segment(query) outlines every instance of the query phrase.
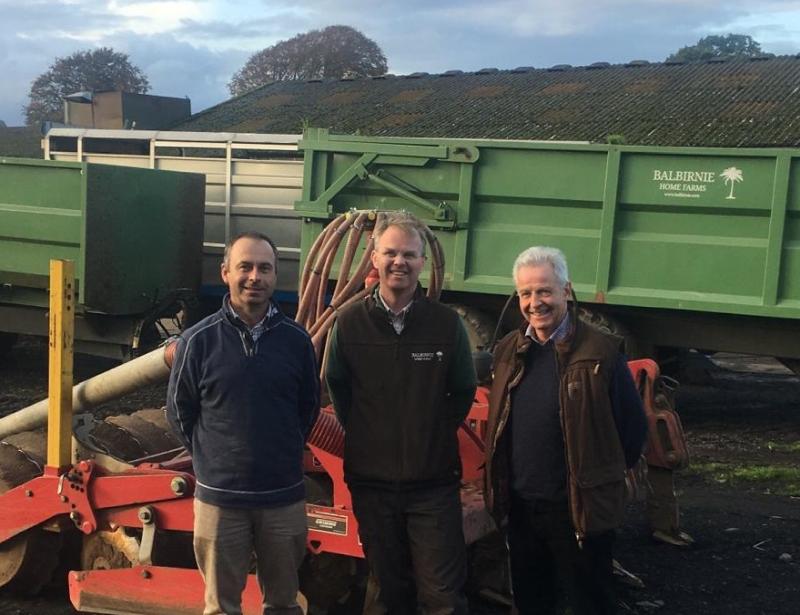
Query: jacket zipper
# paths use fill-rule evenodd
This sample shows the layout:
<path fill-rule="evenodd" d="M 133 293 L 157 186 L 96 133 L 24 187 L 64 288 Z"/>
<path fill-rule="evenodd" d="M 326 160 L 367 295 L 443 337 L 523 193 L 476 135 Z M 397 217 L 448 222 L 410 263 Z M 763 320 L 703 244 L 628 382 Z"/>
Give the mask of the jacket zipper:
<path fill-rule="evenodd" d="M 254 356 L 255 344 L 249 332 L 239 330 L 239 335 L 242 342 L 243 347 L 245 356 L 249 358 Z"/>
<path fill-rule="evenodd" d="M 563 397 L 563 390 L 560 365 L 556 354 L 556 367 L 559 386 L 559 412 L 562 431 L 562 436 L 564 444 L 565 457 L 567 476 L 567 497 L 570 516 L 573 517 L 574 510 L 573 509 L 570 485 L 571 474 L 570 453 L 566 435 L 566 424 L 563 410 L 564 406 Z M 575 536 L 578 547 L 582 550 L 585 534 L 575 527 Z M 592 372 L 596 376 L 599 372 L 600 364 L 598 360 Z M 573 518 L 573 523 L 577 525 L 577 520 Z"/>
<path fill-rule="evenodd" d="M 517 365 L 517 372 L 509 383 L 508 389 L 504 403 L 503 411 L 493 438 L 493 451 L 496 451 L 498 442 L 510 415 L 510 402 L 512 390 L 518 385 L 522 378 L 525 369 Z M 490 500 L 494 499 L 493 487 L 490 481 L 487 485 Z"/>
<path fill-rule="evenodd" d="M 559 405 L 559 416 L 562 433 L 562 440 L 564 448 L 565 461 L 567 482 L 566 489 L 568 508 L 573 524 L 576 525 L 576 519 L 574 519 L 574 512 L 571 491 L 571 475 L 570 452 L 566 434 L 566 423 L 564 413 L 563 386 L 562 375 L 558 354 L 559 353 L 555 353 L 556 370 L 558 387 Z M 576 526 L 574 533 L 579 550 L 583 548 L 583 535 Z"/>

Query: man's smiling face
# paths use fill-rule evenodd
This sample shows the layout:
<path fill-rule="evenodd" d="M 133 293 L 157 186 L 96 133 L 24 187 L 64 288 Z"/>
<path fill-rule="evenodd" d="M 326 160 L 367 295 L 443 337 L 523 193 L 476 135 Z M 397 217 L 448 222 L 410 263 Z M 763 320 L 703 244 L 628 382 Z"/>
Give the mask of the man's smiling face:
<path fill-rule="evenodd" d="M 396 226 L 389 226 L 380 236 L 377 241 L 372 256 L 372 263 L 378 272 L 382 294 L 387 295 L 391 294 L 396 296 L 410 294 L 416 289 L 419 277 L 425 263 L 425 257 L 423 253 L 423 243 L 417 232 L 408 232 L 404 229 Z"/>
<path fill-rule="evenodd" d="M 520 311 L 525 319 L 530 325 L 539 341 L 544 342 L 549 338 L 561 322 L 566 314 L 570 295 L 571 286 L 568 281 L 564 284 L 559 283 L 552 265 L 547 263 L 540 265 L 520 267 L 515 276 L 515 284 L 519 300 Z"/>

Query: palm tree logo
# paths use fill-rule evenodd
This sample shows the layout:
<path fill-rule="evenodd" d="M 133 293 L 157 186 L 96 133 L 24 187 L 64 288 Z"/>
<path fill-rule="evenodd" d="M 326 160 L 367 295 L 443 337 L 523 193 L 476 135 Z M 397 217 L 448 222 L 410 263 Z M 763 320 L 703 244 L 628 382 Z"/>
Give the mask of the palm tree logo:
<path fill-rule="evenodd" d="M 737 198 L 733 194 L 736 182 L 743 182 L 743 174 L 742 170 L 735 167 L 729 167 L 722 172 L 721 175 L 724 179 L 726 186 L 729 182 L 731 185 L 730 192 L 726 199 L 733 199 Z"/>

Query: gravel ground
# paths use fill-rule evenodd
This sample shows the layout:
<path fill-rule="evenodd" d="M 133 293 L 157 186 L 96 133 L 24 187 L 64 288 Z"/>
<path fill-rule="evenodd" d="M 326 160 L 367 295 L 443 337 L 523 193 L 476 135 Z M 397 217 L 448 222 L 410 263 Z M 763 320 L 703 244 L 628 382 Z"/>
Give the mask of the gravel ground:
<path fill-rule="evenodd" d="M 682 511 L 682 525 L 697 540 L 691 549 L 682 549 L 653 542 L 649 535 L 641 505 L 631 505 L 627 525 L 618 533 L 617 558 L 631 572 L 639 576 L 646 586 L 638 589 L 620 585 L 621 613 L 672 615 L 715 615 L 744 614 L 795 615 L 800 609 L 800 489 L 790 473 L 800 467 L 800 379 L 770 360 L 720 354 L 702 372 L 703 382 L 681 386 L 677 399 L 692 455 L 692 466 L 677 477 Z M 47 367 L 46 344 L 28 337 L 0 361 L 0 416 L 45 397 Z M 67 615 L 73 612 L 61 587 L 52 587 L 37 598 L 22 599 L 0 592 L 0 614 L 27 615 Z M 101 414 L 114 414 L 163 405 L 164 386 L 142 391 L 101 409 Z M 739 479 L 714 470 L 722 466 L 789 468 L 788 478 L 775 471 L 751 480 Z M 76 381 L 114 366 L 110 361 L 76 355 Z M 507 613 L 509 609 L 475 598 L 472 604 L 473 613 L 488 615 Z"/>

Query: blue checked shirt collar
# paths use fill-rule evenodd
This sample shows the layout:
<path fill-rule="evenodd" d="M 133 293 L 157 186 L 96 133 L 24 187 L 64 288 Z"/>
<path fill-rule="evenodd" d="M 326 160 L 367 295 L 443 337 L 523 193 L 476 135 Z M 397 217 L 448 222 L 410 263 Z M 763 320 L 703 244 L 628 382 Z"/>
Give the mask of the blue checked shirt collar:
<path fill-rule="evenodd" d="M 230 303 L 229 297 L 226 297 L 224 301 L 224 305 L 227 312 L 235 322 L 239 323 L 249 332 L 253 342 L 256 342 L 266 330 L 266 324 L 271 317 L 278 311 L 276 306 L 271 301 L 265 316 L 257 324 L 251 327 L 238 315 Z"/>
<path fill-rule="evenodd" d="M 566 337 L 569 331 L 570 321 L 570 316 L 569 312 L 566 312 L 564 317 L 561 322 L 549 337 L 548 339 L 543 342 L 538 340 L 531 325 L 528 325 L 524 336 L 531 338 L 536 343 L 543 346 L 552 340 L 555 343 L 560 342 Z"/>

